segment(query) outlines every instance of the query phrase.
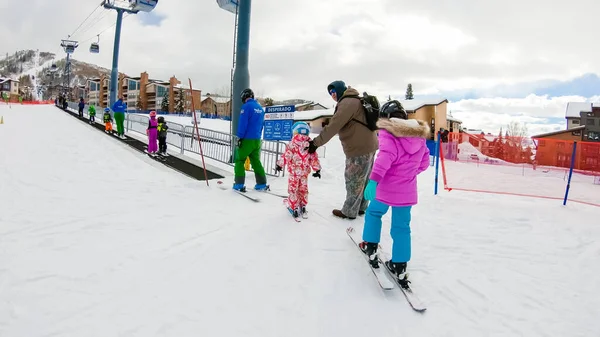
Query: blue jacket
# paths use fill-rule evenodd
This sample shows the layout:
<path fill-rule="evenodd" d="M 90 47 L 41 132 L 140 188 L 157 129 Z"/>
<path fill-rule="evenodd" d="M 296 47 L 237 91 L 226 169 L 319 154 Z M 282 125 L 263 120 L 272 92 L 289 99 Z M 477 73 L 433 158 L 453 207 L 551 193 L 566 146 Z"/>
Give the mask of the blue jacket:
<path fill-rule="evenodd" d="M 251 99 L 244 103 L 241 110 L 237 133 L 236 135 L 241 139 L 262 139 L 262 134 L 264 119 L 264 109 L 260 105 L 255 99 Z"/>
<path fill-rule="evenodd" d="M 112 108 L 113 112 L 118 113 L 125 113 L 127 106 L 122 100 L 118 100 L 113 104 Z"/>
<path fill-rule="evenodd" d="M 80 109 L 83 109 L 85 107 L 85 103 L 81 101 L 80 101 L 78 106 L 79 106 Z"/>

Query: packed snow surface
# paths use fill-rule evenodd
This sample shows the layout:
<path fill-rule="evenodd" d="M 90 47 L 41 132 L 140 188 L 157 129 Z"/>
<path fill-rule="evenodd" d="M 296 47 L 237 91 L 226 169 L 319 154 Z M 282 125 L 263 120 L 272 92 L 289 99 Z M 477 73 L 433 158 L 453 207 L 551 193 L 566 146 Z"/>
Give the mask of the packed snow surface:
<path fill-rule="evenodd" d="M 278 336 L 600 336 L 600 271 L 599 208 L 573 203 L 564 207 L 552 200 L 452 191 L 433 196 L 433 169 L 419 177 L 420 203 L 412 209 L 413 258 L 409 264 L 414 289 L 429 308 L 423 315 L 411 310 L 400 291 L 382 292 L 361 254 L 344 232 L 348 225 L 362 231 L 362 217 L 354 221 L 335 220 L 329 212 L 342 204 L 345 193 L 343 181 L 343 156 L 338 139 L 329 142 L 321 180 L 310 177 L 309 219 L 294 223 L 278 198 L 262 194 L 260 203 L 253 203 L 233 193 L 189 179 L 51 106 L 0 106 L 4 122 L 0 127 L 0 336 L 15 337 L 67 336 L 71 337 L 142 336 Z M 270 179 L 273 190 L 286 191 L 286 179 Z M 384 221 L 383 246 L 389 249 L 389 214 Z M 250 174 L 247 185 L 254 185 Z"/>

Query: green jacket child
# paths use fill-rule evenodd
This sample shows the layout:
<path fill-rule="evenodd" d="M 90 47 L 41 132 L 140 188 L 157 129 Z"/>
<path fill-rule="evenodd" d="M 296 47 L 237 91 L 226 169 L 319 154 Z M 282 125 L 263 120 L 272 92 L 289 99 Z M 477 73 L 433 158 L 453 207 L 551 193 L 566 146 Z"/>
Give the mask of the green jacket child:
<path fill-rule="evenodd" d="M 94 104 L 92 103 L 89 107 L 88 112 L 90 117 L 94 117 L 96 114 L 96 112 Z"/>

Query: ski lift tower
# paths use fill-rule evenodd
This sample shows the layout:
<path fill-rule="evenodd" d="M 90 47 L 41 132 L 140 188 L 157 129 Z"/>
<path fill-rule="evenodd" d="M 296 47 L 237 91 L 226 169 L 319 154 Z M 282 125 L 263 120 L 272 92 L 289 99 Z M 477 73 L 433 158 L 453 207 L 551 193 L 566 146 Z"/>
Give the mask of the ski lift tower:
<path fill-rule="evenodd" d="M 231 114 L 232 119 L 231 126 L 231 134 L 235 134 L 238 126 L 242 103 L 240 95 L 243 90 L 250 87 L 249 62 L 249 49 L 250 29 L 251 7 L 251 0 L 216 0 L 219 7 L 236 15 L 236 23 L 234 39 L 234 61 L 232 81 L 231 100 L 232 109 Z M 235 148 L 232 136 L 232 149 Z"/>
<path fill-rule="evenodd" d="M 119 51 L 123 13 L 136 14 L 140 12 L 151 12 L 156 6 L 159 0 L 103 0 L 102 5 L 108 9 L 113 9 L 117 11 L 117 15 L 114 44 L 110 88 L 109 105 L 112 106 L 116 100 L 118 79 L 118 63 Z"/>
<path fill-rule="evenodd" d="M 61 40 L 61 46 L 65 51 L 67 55 L 65 67 L 65 73 L 67 76 L 65 84 L 63 86 L 65 97 L 69 97 L 71 93 L 70 87 L 70 83 L 71 65 L 70 56 L 75 50 L 78 46 L 78 42 L 71 40 Z"/>

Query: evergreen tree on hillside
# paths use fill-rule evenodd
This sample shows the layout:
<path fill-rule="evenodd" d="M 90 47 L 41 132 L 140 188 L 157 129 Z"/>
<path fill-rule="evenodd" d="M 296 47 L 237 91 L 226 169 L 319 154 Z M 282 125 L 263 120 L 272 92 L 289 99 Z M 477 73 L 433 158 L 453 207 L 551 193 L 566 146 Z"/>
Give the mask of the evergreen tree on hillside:
<path fill-rule="evenodd" d="M 265 106 L 273 106 L 274 104 L 274 100 L 272 98 L 268 97 L 266 98 L 265 99 Z"/>
<path fill-rule="evenodd" d="M 167 112 L 169 111 L 169 98 L 168 91 L 164 93 L 163 99 L 161 104 L 161 108 L 160 110 L 166 113 Z"/>
<path fill-rule="evenodd" d="M 410 100 L 414 99 L 412 84 L 409 83 L 406 90 L 405 98 L 406 100 Z"/>

